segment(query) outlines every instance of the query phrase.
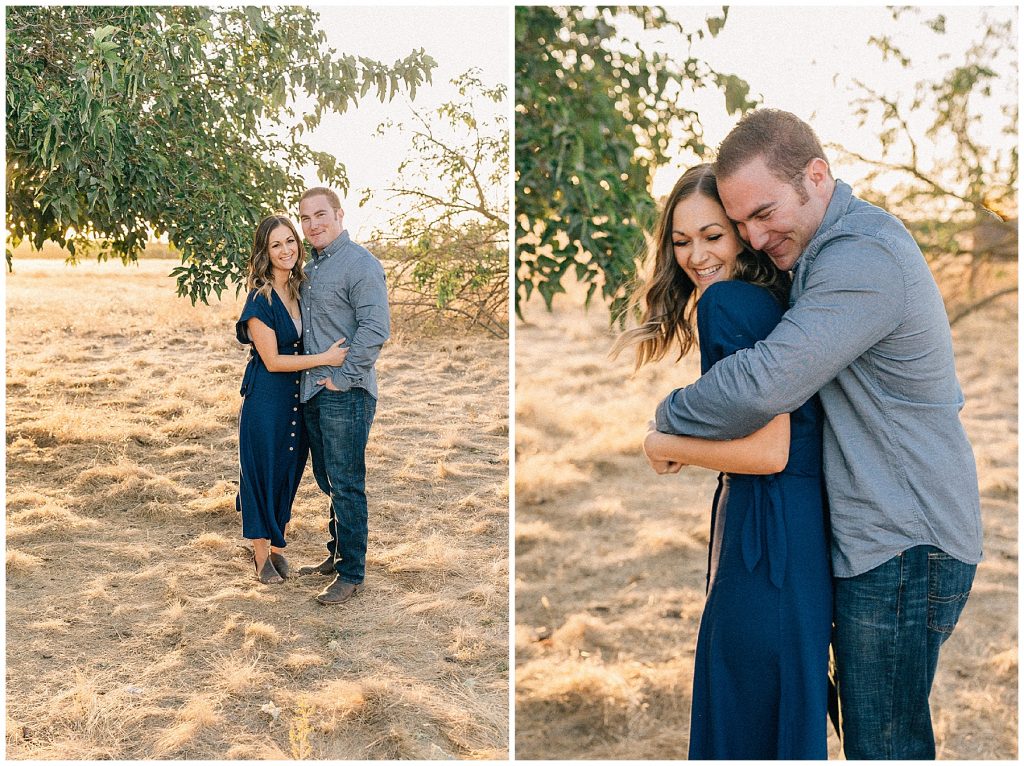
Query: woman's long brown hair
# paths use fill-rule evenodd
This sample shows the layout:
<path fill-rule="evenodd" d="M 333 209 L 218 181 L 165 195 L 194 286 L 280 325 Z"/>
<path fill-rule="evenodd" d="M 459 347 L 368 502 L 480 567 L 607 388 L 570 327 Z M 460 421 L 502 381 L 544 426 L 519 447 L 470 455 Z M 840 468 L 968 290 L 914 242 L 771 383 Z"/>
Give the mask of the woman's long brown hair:
<path fill-rule="evenodd" d="M 680 348 L 677 361 L 697 344 L 695 321 L 696 287 L 676 261 L 672 241 L 672 218 L 676 205 L 698 193 L 722 206 L 712 165 L 705 163 L 689 169 L 680 177 L 667 197 L 659 218 L 651 251 L 654 263 L 652 273 L 633 294 L 630 314 L 641 313 L 640 325 L 619 335 L 611 351 L 613 357 L 630 345 L 637 345 L 635 370 L 649 362 L 660 361 L 675 343 Z M 764 253 L 752 249 L 737 235 L 744 248 L 738 255 L 732 277 L 766 287 L 785 308 L 787 304 L 790 284 L 789 276 L 778 269 Z"/>

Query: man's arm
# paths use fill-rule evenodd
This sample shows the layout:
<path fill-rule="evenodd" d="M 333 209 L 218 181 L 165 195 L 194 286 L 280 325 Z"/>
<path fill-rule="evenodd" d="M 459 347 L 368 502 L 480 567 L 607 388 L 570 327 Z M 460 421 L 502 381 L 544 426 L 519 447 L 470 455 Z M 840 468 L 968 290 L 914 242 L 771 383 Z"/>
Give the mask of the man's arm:
<path fill-rule="evenodd" d="M 902 271 L 894 256 L 876 242 L 859 238 L 855 247 L 836 243 L 820 253 L 812 268 L 805 290 L 767 338 L 718 362 L 694 384 L 674 391 L 657 406 L 655 421 L 660 432 L 716 439 L 736 439 L 762 428 L 777 415 L 794 411 L 841 371 L 899 325 L 903 315 L 905 287 Z"/>
<path fill-rule="evenodd" d="M 349 292 L 349 299 L 355 312 L 357 329 L 349 344 L 349 352 L 342 366 L 331 370 L 331 379 L 339 389 L 344 390 L 365 385 L 369 373 L 378 358 L 381 348 L 390 335 L 390 316 L 385 276 L 382 266 L 375 260 L 369 260 L 366 272 L 351 285 Z"/>

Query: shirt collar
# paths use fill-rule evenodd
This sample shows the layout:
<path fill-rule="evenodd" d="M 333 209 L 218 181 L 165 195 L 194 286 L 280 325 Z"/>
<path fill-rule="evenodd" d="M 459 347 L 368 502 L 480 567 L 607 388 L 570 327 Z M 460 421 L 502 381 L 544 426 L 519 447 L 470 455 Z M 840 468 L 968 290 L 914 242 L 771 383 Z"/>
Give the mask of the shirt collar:
<path fill-rule="evenodd" d="M 824 243 L 828 241 L 831 230 L 841 219 L 845 215 L 852 197 L 852 187 L 841 180 L 836 179 L 834 190 L 822 220 L 813 236 L 798 260 L 794 270 L 802 264 L 809 263 L 814 260 Z"/>
<path fill-rule="evenodd" d="M 841 180 L 837 179 L 833 193 L 822 221 L 812 241 L 817 240 L 819 236 L 833 227 L 846 212 L 852 197 L 852 188 L 846 183 Z"/>
<path fill-rule="evenodd" d="M 314 259 L 318 260 L 329 257 L 340 251 L 343 247 L 351 241 L 346 228 L 338 237 L 326 246 L 321 251 L 311 248 L 311 252 Z"/>

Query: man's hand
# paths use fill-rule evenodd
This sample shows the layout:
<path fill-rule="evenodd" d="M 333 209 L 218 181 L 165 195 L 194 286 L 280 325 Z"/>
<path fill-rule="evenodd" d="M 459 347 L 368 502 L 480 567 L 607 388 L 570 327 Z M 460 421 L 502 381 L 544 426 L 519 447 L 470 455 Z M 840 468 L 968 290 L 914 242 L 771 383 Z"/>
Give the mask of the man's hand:
<path fill-rule="evenodd" d="M 659 475 L 676 474 L 682 469 L 684 463 L 668 460 L 658 449 L 665 436 L 657 431 L 654 421 L 650 421 L 648 425 L 648 431 L 643 444 L 643 451 L 652 469 Z"/>
<path fill-rule="evenodd" d="M 333 382 L 330 378 L 325 378 L 320 379 L 316 381 L 317 384 L 325 386 L 329 390 L 338 391 L 340 390 Z"/>

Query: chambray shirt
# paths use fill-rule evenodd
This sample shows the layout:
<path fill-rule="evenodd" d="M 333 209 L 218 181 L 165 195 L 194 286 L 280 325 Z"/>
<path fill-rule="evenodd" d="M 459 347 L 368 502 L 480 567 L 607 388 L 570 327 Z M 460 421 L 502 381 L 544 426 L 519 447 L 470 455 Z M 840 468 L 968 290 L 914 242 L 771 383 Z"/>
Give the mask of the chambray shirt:
<path fill-rule="evenodd" d="M 307 402 L 323 387 L 316 384 L 318 379 L 328 376 L 341 391 L 362 387 L 376 399 L 378 395 L 377 373 L 374 366 L 382 346 L 390 334 L 390 317 L 385 277 L 382 265 L 369 251 L 352 241 L 346 229 L 320 253 L 314 248 L 305 270 L 308 278 L 301 287 L 304 349 L 306 353 L 315 354 L 326 350 L 338 339 L 344 337 L 350 350 L 341 367 L 320 366 L 304 371 L 300 391 L 300 401 Z"/>
<path fill-rule="evenodd" d="M 656 422 L 659 431 L 717 439 L 736 439 L 762 427 L 778 414 L 792 412 L 818 391 L 826 417 L 823 451 L 825 475 L 831 512 L 833 572 L 838 577 L 850 577 L 868 571 L 914 545 L 929 544 L 966 563 L 978 563 L 982 556 L 980 505 L 975 459 L 958 415 L 965 401 L 955 371 L 949 324 L 941 297 L 920 249 L 898 218 L 853 196 L 850 186 L 838 180 L 822 223 L 796 263 L 789 309 L 768 338 L 719 362 L 693 385 L 674 391 L 657 407 Z"/>

